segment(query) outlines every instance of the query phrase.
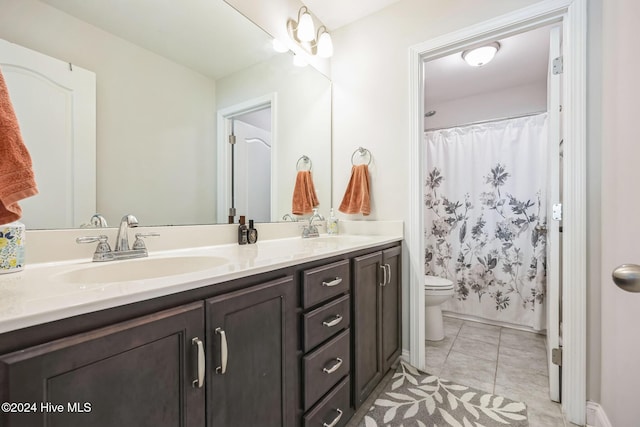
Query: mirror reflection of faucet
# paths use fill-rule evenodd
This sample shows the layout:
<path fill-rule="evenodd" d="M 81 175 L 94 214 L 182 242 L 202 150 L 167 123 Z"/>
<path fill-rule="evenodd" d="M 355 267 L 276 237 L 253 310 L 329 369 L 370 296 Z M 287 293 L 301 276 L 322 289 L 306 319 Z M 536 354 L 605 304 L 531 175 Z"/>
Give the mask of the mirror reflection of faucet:
<path fill-rule="evenodd" d="M 124 216 L 121 220 L 117 235 L 115 248 L 112 251 L 107 241 L 108 239 L 107 235 L 77 237 L 76 243 L 88 243 L 99 242 L 93 257 L 93 261 L 99 262 L 137 258 L 148 256 L 148 252 L 143 239 L 147 237 L 154 237 L 159 236 L 159 233 L 135 233 L 136 239 L 132 248 L 129 247 L 128 232 L 128 228 L 133 228 L 138 226 L 138 219 L 133 215 L 129 214 Z"/>

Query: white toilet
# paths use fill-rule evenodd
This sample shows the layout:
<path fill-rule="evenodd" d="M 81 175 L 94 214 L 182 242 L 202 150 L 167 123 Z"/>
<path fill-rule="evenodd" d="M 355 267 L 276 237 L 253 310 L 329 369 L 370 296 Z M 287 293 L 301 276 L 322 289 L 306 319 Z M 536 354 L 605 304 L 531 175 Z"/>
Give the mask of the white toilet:
<path fill-rule="evenodd" d="M 441 308 L 441 304 L 454 295 L 454 287 L 452 281 L 444 278 L 426 275 L 425 280 L 425 340 L 438 341 L 444 339 L 444 333 L 443 320 Z"/>

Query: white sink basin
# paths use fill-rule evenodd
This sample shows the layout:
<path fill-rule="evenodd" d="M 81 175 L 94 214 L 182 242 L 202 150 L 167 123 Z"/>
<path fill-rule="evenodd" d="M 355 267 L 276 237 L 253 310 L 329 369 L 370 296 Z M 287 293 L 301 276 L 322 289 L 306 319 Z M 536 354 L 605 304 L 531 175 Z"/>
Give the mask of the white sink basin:
<path fill-rule="evenodd" d="M 70 283 L 102 283 L 123 282 L 150 279 L 188 273 L 217 267 L 229 263 L 227 259 L 221 257 L 207 256 L 178 256 L 162 258 L 146 258 L 118 261 L 112 261 L 105 263 L 94 263 L 88 266 L 57 274 L 55 279 Z"/>
<path fill-rule="evenodd" d="M 356 244 L 368 241 L 371 238 L 367 236 L 347 235 L 327 235 L 314 238 L 303 239 L 307 242 L 312 243 L 322 243 L 347 244 Z"/>

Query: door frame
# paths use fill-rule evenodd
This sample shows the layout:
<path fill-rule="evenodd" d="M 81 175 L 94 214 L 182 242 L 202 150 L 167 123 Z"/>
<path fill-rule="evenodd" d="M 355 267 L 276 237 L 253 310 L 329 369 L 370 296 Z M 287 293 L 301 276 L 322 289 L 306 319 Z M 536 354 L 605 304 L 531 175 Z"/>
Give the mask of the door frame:
<path fill-rule="evenodd" d="M 424 42 L 409 48 L 409 90 L 411 119 L 410 204 L 410 216 L 405 235 L 409 258 L 409 351 L 410 363 L 423 369 L 425 365 L 424 324 L 424 215 L 423 196 L 424 156 L 423 132 L 424 124 L 424 60 L 433 59 L 463 50 L 467 46 L 522 32 L 561 21 L 563 27 L 564 83 L 562 91 L 564 136 L 563 177 L 563 218 L 562 279 L 563 287 L 562 304 L 563 320 L 562 391 L 562 410 L 569 421 L 581 425 L 585 425 L 586 409 L 586 286 L 587 280 L 586 231 L 586 70 L 587 0 L 545 0 L 536 4 Z"/>
<path fill-rule="evenodd" d="M 231 159 L 231 152 L 228 141 L 228 136 L 230 132 L 230 122 L 233 117 L 265 108 L 269 106 L 271 110 L 271 208 L 270 217 L 273 222 L 277 216 L 277 175 L 273 172 L 278 170 L 277 159 L 277 96 L 276 92 L 259 97 L 250 99 L 240 103 L 217 110 L 217 152 L 218 156 L 217 163 L 217 223 L 228 223 L 228 211 L 231 201 L 230 180 L 231 169 L 230 165 Z"/>

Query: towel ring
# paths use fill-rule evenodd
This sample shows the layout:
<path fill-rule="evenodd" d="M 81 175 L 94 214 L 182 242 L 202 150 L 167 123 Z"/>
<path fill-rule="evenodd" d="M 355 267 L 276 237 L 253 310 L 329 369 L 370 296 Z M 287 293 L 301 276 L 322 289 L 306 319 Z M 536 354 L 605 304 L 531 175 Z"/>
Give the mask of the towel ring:
<path fill-rule="evenodd" d="M 358 147 L 353 153 L 351 157 L 351 164 L 355 166 L 354 158 L 356 154 L 358 154 L 362 157 L 367 156 L 367 154 L 369 158 L 367 164 L 368 165 L 370 165 L 371 161 L 371 154 L 369 150 L 365 148 L 361 147 Z"/>
<path fill-rule="evenodd" d="M 312 163 L 309 157 L 305 155 L 302 155 L 298 160 L 296 164 L 296 170 L 300 171 L 302 170 L 306 170 L 311 171 L 312 167 Z M 302 162 L 306 163 L 309 165 L 308 169 L 301 169 L 300 167 L 300 163 Z"/>

